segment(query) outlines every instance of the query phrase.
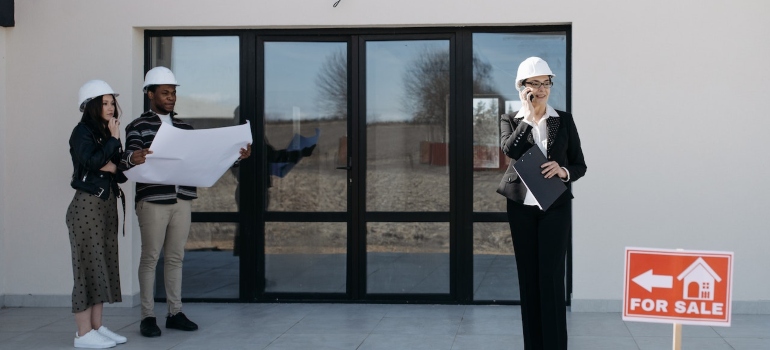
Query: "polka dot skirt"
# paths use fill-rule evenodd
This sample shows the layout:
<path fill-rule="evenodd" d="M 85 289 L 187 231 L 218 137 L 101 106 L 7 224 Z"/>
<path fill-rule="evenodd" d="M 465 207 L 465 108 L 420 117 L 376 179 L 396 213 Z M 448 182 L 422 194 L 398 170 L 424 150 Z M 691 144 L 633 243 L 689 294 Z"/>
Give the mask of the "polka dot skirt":
<path fill-rule="evenodd" d="M 118 217 L 116 197 L 112 193 L 106 201 L 82 191 L 78 190 L 69 206 L 66 217 L 71 246 L 74 283 L 72 294 L 72 313 L 82 312 L 94 304 L 121 302 L 121 292 L 119 275 L 118 246 Z"/>

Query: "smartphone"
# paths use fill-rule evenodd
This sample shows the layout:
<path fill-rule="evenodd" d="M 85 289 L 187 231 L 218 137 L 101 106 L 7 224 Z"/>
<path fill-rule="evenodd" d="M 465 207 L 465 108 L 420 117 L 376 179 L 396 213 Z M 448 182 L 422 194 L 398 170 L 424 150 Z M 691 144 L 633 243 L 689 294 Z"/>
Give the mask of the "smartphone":
<path fill-rule="evenodd" d="M 532 101 L 533 101 L 534 97 L 534 93 L 533 93 L 529 96 L 529 100 Z M 525 88 L 526 90 L 526 87 L 522 85 L 520 89 L 522 92 Z"/>

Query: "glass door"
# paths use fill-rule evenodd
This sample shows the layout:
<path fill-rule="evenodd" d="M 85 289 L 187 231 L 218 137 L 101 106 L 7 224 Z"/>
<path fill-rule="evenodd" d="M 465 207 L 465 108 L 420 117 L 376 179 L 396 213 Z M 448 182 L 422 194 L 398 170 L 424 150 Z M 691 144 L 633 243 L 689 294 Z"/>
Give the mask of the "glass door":
<path fill-rule="evenodd" d="M 349 216 L 348 175 L 348 42 L 337 42 L 266 41 L 264 45 L 264 136 L 263 155 L 265 172 L 262 177 L 266 191 L 264 207 L 266 211 L 264 233 L 265 293 L 347 293 L 348 237 Z"/>
<path fill-rule="evenodd" d="M 266 193 L 264 238 L 265 294 L 295 299 L 297 293 L 314 294 L 309 297 L 366 299 L 421 294 L 450 296 L 450 136 L 451 69 L 450 40 L 445 36 L 438 39 L 402 40 L 379 40 L 358 37 L 350 50 L 347 42 L 264 41 L 264 119 L 265 141 L 263 148 Z"/>
<path fill-rule="evenodd" d="M 365 166 L 364 221 L 361 225 L 365 240 L 366 282 L 366 294 L 373 298 L 385 298 L 389 295 L 450 294 L 450 127 L 450 102 L 452 98 L 450 40 L 445 37 L 441 39 L 413 40 L 365 40 L 364 81 L 363 111 L 365 143 L 362 162 Z"/>

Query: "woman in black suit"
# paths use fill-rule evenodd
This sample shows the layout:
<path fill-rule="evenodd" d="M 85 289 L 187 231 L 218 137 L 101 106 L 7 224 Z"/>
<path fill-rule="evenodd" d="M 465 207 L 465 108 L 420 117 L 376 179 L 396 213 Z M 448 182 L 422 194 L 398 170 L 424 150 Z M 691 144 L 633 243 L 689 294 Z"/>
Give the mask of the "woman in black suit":
<path fill-rule="evenodd" d="M 504 114 L 501 118 L 501 149 L 512 160 L 497 192 L 507 197 L 507 209 L 518 270 L 525 349 L 567 349 L 567 333 L 564 276 L 565 272 L 565 256 L 569 240 L 571 224 L 571 199 L 570 184 L 584 175 L 587 169 L 583 155 L 577 130 L 571 114 L 556 110 L 547 104 L 554 75 L 544 60 L 536 57 L 530 57 L 521 63 L 517 71 L 516 86 L 520 93 L 523 108 L 514 114 Z M 512 164 L 534 145 L 537 145 L 549 161 L 541 165 L 542 173 L 545 178 L 557 177 L 567 184 L 568 188 L 546 211 L 541 210 L 537 201 L 517 175 Z"/>

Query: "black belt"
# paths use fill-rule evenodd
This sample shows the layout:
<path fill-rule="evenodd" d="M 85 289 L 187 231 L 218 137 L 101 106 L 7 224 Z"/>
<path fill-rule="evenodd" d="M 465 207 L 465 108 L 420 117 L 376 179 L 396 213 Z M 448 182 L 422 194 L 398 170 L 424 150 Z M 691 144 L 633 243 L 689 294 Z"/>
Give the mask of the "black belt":
<path fill-rule="evenodd" d="M 126 218 L 125 197 L 124 193 L 120 187 L 118 185 L 119 196 L 121 200 L 122 207 L 124 216 L 123 231 L 123 236 L 125 237 Z"/>

